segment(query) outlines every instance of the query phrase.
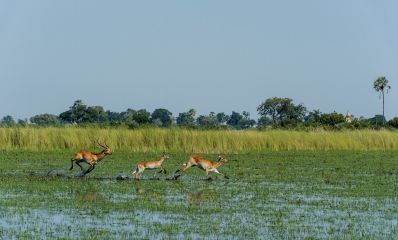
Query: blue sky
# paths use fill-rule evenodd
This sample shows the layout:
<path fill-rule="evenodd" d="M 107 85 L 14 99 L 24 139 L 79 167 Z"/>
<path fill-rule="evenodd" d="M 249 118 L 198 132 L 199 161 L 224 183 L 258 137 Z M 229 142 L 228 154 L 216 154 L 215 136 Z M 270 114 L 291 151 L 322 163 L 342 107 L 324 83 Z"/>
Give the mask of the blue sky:
<path fill-rule="evenodd" d="M 0 57 L 1 101 L 0 116 L 11 115 L 15 119 L 22 119 L 45 113 L 58 115 L 69 108 L 79 98 L 88 106 L 102 105 L 104 109 L 120 112 L 128 108 L 145 109 L 152 112 L 157 108 L 166 108 L 175 116 L 192 108 L 196 109 L 197 114 L 208 114 L 212 111 L 225 113 L 249 111 L 254 119 L 259 118 L 255 108 L 270 97 L 289 97 L 297 104 L 301 102 L 311 111 L 315 108 L 327 113 L 336 111 L 345 115 L 348 109 L 355 116 L 369 118 L 382 113 L 382 101 L 373 89 L 373 81 L 379 76 L 386 76 L 392 89 L 385 97 L 385 113 L 387 120 L 398 116 L 397 108 L 398 98 L 398 32 L 398 1 L 158 1 L 4 1 L 0 0 Z"/>

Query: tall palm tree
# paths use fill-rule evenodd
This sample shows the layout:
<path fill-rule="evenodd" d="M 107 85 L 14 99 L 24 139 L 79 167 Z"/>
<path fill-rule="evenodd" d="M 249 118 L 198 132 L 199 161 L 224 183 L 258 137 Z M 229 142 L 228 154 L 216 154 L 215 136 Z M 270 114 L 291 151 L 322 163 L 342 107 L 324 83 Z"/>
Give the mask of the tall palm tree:
<path fill-rule="evenodd" d="M 380 96 L 380 98 L 382 93 L 383 97 L 383 126 L 384 124 L 384 89 L 386 89 L 388 95 L 388 90 L 391 89 L 391 86 L 387 85 L 388 84 L 388 80 L 383 76 L 381 77 L 377 77 L 379 78 L 374 81 L 374 88 L 377 92 L 381 91 Z"/>

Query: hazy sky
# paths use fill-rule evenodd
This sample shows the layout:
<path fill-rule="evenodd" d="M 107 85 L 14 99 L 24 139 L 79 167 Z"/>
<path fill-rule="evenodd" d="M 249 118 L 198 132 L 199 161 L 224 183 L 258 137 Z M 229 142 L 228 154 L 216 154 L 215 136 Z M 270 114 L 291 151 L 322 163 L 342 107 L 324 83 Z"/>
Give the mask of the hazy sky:
<path fill-rule="evenodd" d="M 158 108 L 166 108 L 175 116 L 192 108 L 196 109 L 197 115 L 222 112 L 227 113 L 249 111 L 253 119 L 258 119 L 256 108 L 269 97 L 289 97 L 297 104 L 301 102 L 311 111 L 315 108 L 327 113 L 336 111 L 345 115 L 348 109 L 356 117 L 362 116 L 369 118 L 382 113 L 382 101 L 373 88 L 373 81 L 379 76 L 386 76 L 392 88 L 385 98 L 385 115 L 387 120 L 398 116 L 398 1 L 335 0 L 330 1 L 97 1 L 17 1 L 0 0 L 0 65 L 1 101 L 0 118 L 9 114 L 16 120 L 46 113 L 58 115 L 69 108 L 79 98 L 88 106 L 102 105 L 105 110 L 121 112 L 129 108 L 137 110 L 144 108 L 151 112 Z"/>

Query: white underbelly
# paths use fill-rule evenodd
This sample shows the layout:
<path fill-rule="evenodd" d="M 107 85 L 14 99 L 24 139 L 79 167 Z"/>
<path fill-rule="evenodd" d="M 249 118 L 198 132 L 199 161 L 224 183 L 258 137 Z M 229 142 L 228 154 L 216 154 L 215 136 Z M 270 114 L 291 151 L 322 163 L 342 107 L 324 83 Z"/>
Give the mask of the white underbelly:
<path fill-rule="evenodd" d="M 145 170 L 154 170 L 158 168 L 155 167 L 146 167 Z"/>

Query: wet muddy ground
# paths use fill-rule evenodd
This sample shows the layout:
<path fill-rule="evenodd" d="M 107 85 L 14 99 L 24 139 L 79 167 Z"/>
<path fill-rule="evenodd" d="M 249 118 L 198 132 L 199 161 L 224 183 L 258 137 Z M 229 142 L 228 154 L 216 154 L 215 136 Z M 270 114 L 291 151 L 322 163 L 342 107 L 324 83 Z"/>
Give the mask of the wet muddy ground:
<path fill-rule="evenodd" d="M 212 180 L 205 180 L 205 172 L 197 168 L 188 169 L 178 180 L 166 180 L 174 176 L 173 172 L 188 160 L 189 154 L 169 153 L 170 159 L 163 162 L 168 174 L 159 173 L 152 179 L 154 171 L 144 170 L 141 180 L 125 179 L 135 168 L 137 162 L 160 159 L 162 153 L 136 153 L 129 151 L 117 151 L 100 162 L 93 171 L 83 177 L 79 177 L 80 168 L 76 166 L 70 171 L 70 160 L 74 155 L 74 150 L 35 152 L 14 150 L 1 152 L 0 160 L 0 239 L 38 238 L 43 239 L 95 238 L 114 239 L 138 238 L 147 239 L 161 238 L 182 239 L 213 239 L 217 238 L 240 239 L 316 238 L 387 239 L 397 238 L 398 204 L 397 192 L 398 152 L 310 151 L 259 152 L 223 155 L 229 160 L 217 169 L 231 179 L 226 179 L 214 173 L 210 173 Z M 207 159 L 217 161 L 217 154 L 199 154 Z"/>

